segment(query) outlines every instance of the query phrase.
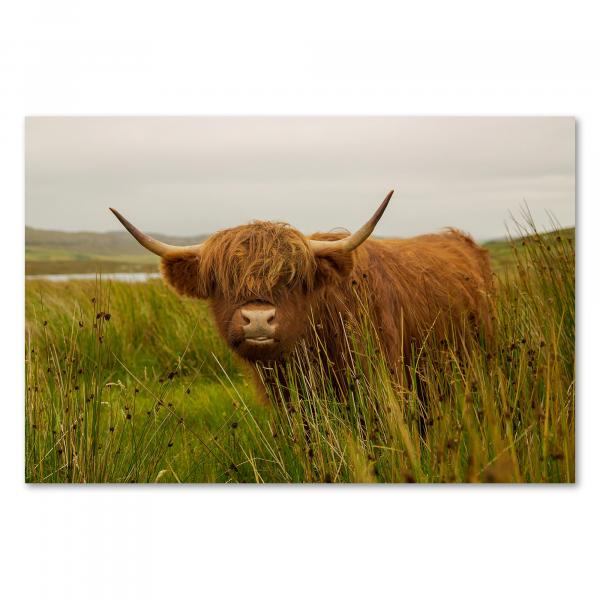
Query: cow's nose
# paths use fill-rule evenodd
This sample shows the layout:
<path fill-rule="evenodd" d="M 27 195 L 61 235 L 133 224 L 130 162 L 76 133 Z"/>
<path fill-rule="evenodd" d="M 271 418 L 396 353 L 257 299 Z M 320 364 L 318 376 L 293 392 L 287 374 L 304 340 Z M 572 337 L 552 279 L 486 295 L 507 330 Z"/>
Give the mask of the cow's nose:
<path fill-rule="evenodd" d="M 275 331 L 275 315 L 276 311 L 273 307 L 272 309 L 242 309 L 241 312 L 245 325 L 243 327 L 245 338 L 259 341 L 272 339 Z"/>

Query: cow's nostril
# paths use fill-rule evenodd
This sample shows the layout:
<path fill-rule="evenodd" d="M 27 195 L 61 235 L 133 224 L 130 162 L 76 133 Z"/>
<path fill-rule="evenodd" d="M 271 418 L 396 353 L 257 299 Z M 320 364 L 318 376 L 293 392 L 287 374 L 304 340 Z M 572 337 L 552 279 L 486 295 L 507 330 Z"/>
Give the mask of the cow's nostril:
<path fill-rule="evenodd" d="M 244 322 L 245 326 L 246 325 L 250 324 L 250 319 L 244 315 L 242 313 L 242 318 Z"/>
<path fill-rule="evenodd" d="M 272 324 L 273 320 L 274 322 L 275 316 L 273 315 L 271 316 L 267 319 L 267 324 Z"/>

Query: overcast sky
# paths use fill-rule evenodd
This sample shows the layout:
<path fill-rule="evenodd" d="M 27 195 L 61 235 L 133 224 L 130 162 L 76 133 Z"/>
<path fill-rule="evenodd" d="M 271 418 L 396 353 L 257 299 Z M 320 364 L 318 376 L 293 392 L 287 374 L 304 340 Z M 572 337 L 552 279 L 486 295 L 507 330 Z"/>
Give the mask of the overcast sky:
<path fill-rule="evenodd" d="M 550 224 L 545 212 L 550 210 L 564 227 L 575 224 L 575 120 L 571 118 L 341 117 L 300 118 L 236 117 L 131 117 L 73 118 L 36 117 L 26 119 L 26 225 L 47 229 L 106 231 L 121 227 L 107 208 L 112 205 L 145 231 L 185 235 L 206 233 L 258 219 L 285 221 L 306 233 L 342 227 L 352 230 L 366 220 L 391 188 L 396 192 L 376 231 L 376 235 L 404 237 L 452 226 L 468 231 L 480 240 L 504 236 L 511 212 L 517 216 L 526 201 L 540 227 Z"/>

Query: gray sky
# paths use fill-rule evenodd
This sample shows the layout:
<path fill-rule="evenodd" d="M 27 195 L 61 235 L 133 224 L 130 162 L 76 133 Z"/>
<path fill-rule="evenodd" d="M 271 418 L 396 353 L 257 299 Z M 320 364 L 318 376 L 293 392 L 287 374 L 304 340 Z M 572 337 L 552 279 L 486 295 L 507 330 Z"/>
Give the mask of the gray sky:
<path fill-rule="evenodd" d="M 404 237 L 452 226 L 466 230 L 481 240 L 504 236 L 511 212 L 517 216 L 526 201 L 541 229 L 549 224 L 545 211 L 551 211 L 565 227 L 575 223 L 575 120 L 571 118 L 417 117 L 147 117 L 36 117 L 26 119 L 26 225 L 47 229 L 106 231 L 121 227 L 107 209 L 112 205 L 145 231 L 185 235 L 206 233 L 258 219 L 285 221 L 306 233 L 338 227 L 354 229 L 366 220 L 391 188 L 396 190 L 393 200 L 377 228 L 376 235 Z"/>

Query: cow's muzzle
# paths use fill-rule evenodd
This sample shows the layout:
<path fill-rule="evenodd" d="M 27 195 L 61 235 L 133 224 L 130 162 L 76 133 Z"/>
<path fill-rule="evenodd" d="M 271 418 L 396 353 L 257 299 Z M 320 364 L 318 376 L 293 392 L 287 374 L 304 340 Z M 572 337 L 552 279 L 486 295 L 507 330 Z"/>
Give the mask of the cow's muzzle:
<path fill-rule="evenodd" d="M 254 307 L 250 308 L 241 309 L 241 315 L 244 322 L 242 328 L 245 340 L 247 343 L 259 345 L 275 343 L 276 319 L 276 309 L 271 307 Z"/>

